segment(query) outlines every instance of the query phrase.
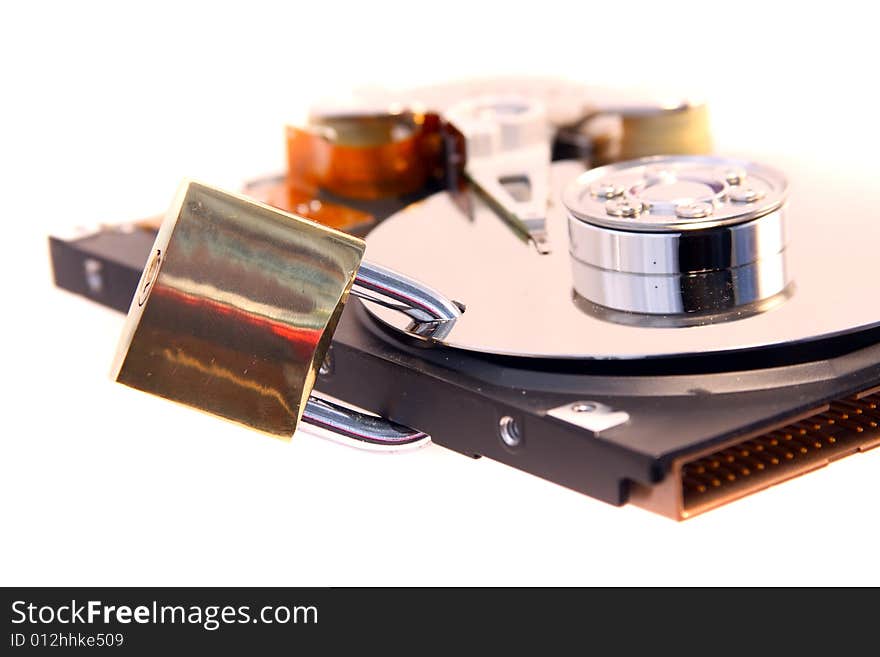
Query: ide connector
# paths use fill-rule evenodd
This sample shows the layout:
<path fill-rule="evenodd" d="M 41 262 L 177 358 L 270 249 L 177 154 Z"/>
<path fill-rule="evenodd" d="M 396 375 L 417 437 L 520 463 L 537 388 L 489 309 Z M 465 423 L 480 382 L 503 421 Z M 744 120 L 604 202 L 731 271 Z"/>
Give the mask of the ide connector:
<path fill-rule="evenodd" d="M 640 506 L 679 520 L 689 518 L 829 464 L 833 461 L 880 446 L 880 387 L 876 387 L 835 400 L 785 421 L 727 441 L 719 445 L 674 459 L 669 473 L 662 482 L 652 488 L 638 487 L 631 501 Z"/>

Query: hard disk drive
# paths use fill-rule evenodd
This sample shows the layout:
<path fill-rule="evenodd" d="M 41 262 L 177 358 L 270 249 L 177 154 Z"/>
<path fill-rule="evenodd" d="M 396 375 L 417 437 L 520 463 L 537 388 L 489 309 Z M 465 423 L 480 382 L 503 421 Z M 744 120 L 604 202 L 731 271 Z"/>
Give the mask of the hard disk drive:
<path fill-rule="evenodd" d="M 876 253 L 880 235 L 868 189 L 829 188 L 808 165 L 786 166 L 712 152 L 705 105 L 689 100 L 663 104 L 556 81 L 503 79 L 397 93 L 371 91 L 345 106 L 317 106 L 307 125 L 287 128 L 287 174 L 249 183 L 241 196 L 192 181 L 184 183 L 164 221 L 110 229 L 73 241 L 51 239 L 56 284 L 120 309 L 132 300 L 114 371 L 118 381 L 277 436 L 290 437 L 300 421 L 332 431 L 351 444 L 399 450 L 432 442 L 471 457 L 487 457 L 613 504 L 634 504 L 680 520 L 880 444 L 880 316 L 876 302 Z"/>

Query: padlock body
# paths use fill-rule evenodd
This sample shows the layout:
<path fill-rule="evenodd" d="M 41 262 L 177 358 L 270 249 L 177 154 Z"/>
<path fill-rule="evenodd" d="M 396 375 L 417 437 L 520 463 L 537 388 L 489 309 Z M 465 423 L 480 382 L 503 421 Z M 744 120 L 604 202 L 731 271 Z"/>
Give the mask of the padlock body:
<path fill-rule="evenodd" d="M 176 401 L 280 437 L 292 436 L 322 361 L 366 247 L 361 240 L 307 220 L 195 182 L 184 183 L 161 228 L 132 303 L 114 365 L 114 379 L 129 386 Z"/>

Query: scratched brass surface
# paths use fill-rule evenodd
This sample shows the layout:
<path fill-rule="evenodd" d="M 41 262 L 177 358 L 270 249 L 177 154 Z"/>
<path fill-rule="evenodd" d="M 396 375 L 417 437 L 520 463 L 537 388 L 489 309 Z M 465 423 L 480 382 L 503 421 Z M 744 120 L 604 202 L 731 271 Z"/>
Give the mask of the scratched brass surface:
<path fill-rule="evenodd" d="M 361 240 L 241 197 L 194 182 L 184 183 L 164 221 L 131 306 L 113 369 L 117 382 L 176 401 L 277 436 L 289 437 L 293 434 L 365 249 Z"/>

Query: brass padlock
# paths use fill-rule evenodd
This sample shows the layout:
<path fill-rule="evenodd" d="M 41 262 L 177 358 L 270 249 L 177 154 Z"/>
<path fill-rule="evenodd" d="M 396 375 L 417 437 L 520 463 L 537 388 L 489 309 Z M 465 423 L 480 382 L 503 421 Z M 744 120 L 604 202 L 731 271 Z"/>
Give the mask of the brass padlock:
<path fill-rule="evenodd" d="M 373 442 L 404 442 L 425 435 L 309 396 L 349 292 L 410 314 L 413 334 L 431 338 L 461 314 L 461 307 L 435 291 L 392 271 L 362 261 L 365 245 L 362 240 L 237 195 L 194 182 L 184 183 L 161 227 L 131 305 L 114 364 L 114 378 L 120 383 L 179 402 L 279 437 L 291 437 L 300 419 Z"/>

